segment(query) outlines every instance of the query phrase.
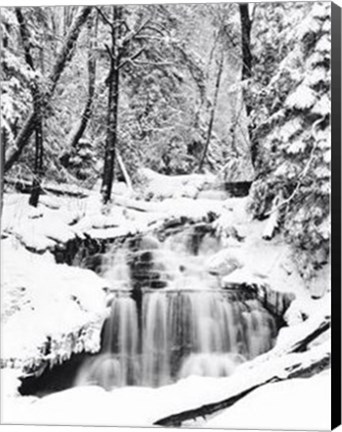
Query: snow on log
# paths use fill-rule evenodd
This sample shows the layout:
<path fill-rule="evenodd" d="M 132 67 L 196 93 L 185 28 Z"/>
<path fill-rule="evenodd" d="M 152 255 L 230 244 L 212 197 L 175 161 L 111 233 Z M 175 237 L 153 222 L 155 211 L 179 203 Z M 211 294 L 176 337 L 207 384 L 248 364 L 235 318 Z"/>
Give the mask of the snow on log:
<path fill-rule="evenodd" d="M 78 198 L 86 198 L 89 194 L 87 190 L 77 187 L 68 185 L 64 185 L 50 184 L 42 183 L 41 187 L 42 189 L 42 194 L 47 193 L 52 193 L 59 196 L 61 195 Z M 5 178 L 4 181 L 5 185 L 13 186 L 18 192 L 30 194 L 32 190 L 32 181 L 21 179 L 11 179 Z"/>

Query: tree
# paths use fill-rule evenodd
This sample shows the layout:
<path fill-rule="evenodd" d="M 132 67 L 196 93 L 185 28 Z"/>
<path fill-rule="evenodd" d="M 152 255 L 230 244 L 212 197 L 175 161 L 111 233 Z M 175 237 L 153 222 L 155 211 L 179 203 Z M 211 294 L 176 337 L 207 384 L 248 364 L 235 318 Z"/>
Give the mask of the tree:
<path fill-rule="evenodd" d="M 242 57 L 242 70 L 241 77 L 242 81 L 249 79 L 252 75 L 252 65 L 251 42 L 251 35 L 252 21 L 250 17 L 249 10 L 249 5 L 246 3 L 240 3 L 239 6 L 241 25 L 241 35 Z M 248 102 L 246 102 L 246 107 L 247 115 L 249 115 L 251 108 Z"/>
<path fill-rule="evenodd" d="M 106 203 L 110 200 L 114 176 L 115 153 L 117 142 L 118 110 L 119 96 L 119 82 L 120 74 L 119 67 L 123 52 L 119 45 L 120 40 L 122 33 L 122 6 L 112 6 L 112 18 L 107 18 L 101 11 L 101 15 L 110 27 L 111 42 L 111 46 L 106 45 L 109 56 L 110 65 L 109 72 L 107 79 L 108 91 L 107 131 L 102 186 L 103 201 Z"/>
<path fill-rule="evenodd" d="M 90 117 L 92 113 L 92 108 L 94 97 L 95 92 L 96 72 L 96 62 L 95 47 L 94 47 L 97 36 L 98 19 L 97 15 L 95 16 L 90 16 L 87 23 L 88 37 L 88 45 L 89 43 L 88 52 L 87 66 L 88 70 L 88 95 L 86 103 L 80 120 L 78 124 L 72 134 L 68 148 L 73 149 L 77 147 L 78 142 L 81 138 L 85 131 Z"/>
<path fill-rule="evenodd" d="M 45 110 L 55 90 L 60 77 L 68 61 L 71 59 L 76 42 L 82 27 L 91 11 L 91 7 L 83 7 L 75 18 L 69 32 L 59 53 L 51 72 L 47 78 L 47 88 L 43 96 L 41 110 Z M 23 125 L 17 135 L 13 144 L 6 152 L 4 167 L 5 172 L 9 170 L 18 159 L 25 147 L 28 143 L 32 134 L 36 130 L 37 118 L 36 114 L 33 109 L 26 119 Z"/>
<path fill-rule="evenodd" d="M 163 36 L 163 31 L 156 19 L 152 22 L 151 14 L 147 8 L 135 10 L 114 6 L 111 10 L 111 16 L 99 7 L 98 11 L 104 23 L 110 28 L 110 46 L 105 44 L 106 49 L 109 60 L 109 72 L 106 82 L 108 89 L 108 95 L 106 125 L 106 141 L 104 155 L 104 164 L 102 184 L 102 192 L 104 204 L 110 200 L 112 188 L 116 158 L 115 154 L 118 146 L 120 129 L 119 120 L 119 93 L 123 92 L 125 85 L 130 86 L 130 77 L 134 76 L 134 81 L 139 82 L 137 71 L 152 66 L 159 72 L 161 63 L 157 47 L 159 38 Z M 128 24 L 127 15 L 131 16 L 133 26 Z M 143 60 L 137 60 L 142 56 Z M 124 111 L 121 106 L 120 115 L 122 111 Z M 133 98 L 137 98 L 136 93 Z M 121 76 L 123 80 L 121 85 Z"/>
<path fill-rule="evenodd" d="M 267 110 L 264 116 L 260 116 L 254 133 L 260 143 L 260 165 L 259 176 L 252 186 L 252 211 L 255 216 L 261 218 L 270 215 L 275 212 L 279 212 L 278 223 L 285 236 L 293 245 L 300 271 L 308 281 L 329 259 L 330 225 L 329 205 L 330 189 L 330 52 L 330 4 L 320 3 L 303 5 L 297 23 L 292 24 L 287 30 L 288 36 L 284 57 L 278 60 L 278 65 L 273 65 L 274 74 L 268 80 L 263 96 Z M 284 20 L 291 20 L 291 16 L 284 15 Z"/>
<path fill-rule="evenodd" d="M 29 111 L 28 107 L 33 103 L 32 96 L 28 83 L 34 79 L 34 73 L 27 63 L 21 51 L 20 39 L 20 35 L 17 30 L 18 24 L 14 8 L 3 8 L 1 11 L 1 30 L 2 40 L 0 62 L 1 60 L 1 108 L 0 112 L 1 118 L 1 147 L 2 157 L 1 162 L 2 166 L 1 172 L 4 173 L 5 157 L 6 152 L 13 142 L 14 138 L 18 131 L 20 123 L 25 119 Z M 3 189 L 4 176 L 1 176 L 1 192 Z"/>
<path fill-rule="evenodd" d="M 36 117 L 35 128 L 35 154 L 33 176 L 32 192 L 29 201 L 30 205 L 37 207 L 41 188 L 41 180 L 43 173 L 43 115 L 41 107 L 42 99 L 41 91 L 37 80 L 33 80 L 30 84 L 33 100 L 34 112 Z M 34 74 L 36 70 L 30 48 L 30 37 L 24 17 L 20 8 L 15 9 L 17 19 L 19 24 L 19 29 L 24 50 L 26 62 Z"/>
<path fill-rule="evenodd" d="M 203 153 L 198 166 L 198 171 L 202 171 L 203 165 L 205 161 L 207 154 L 212 134 L 212 131 L 217 103 L 222 73 L 223 69 L 224 57 L 223 50 L 221 50 L 220 58 L 219 61 L 216 81 L 215 86 L 214 100 L 213 101 L 210 112 L 210 120 L 209 120 L 207 136 Z"/>
<path fill-rule="evenodd" d="M 243 85 L 243 97 L 248 119 L 248 130 L 249 140 L 251 144 L 251 159 L 253 165 L 255 168 L 258 151 L 257 141 L 253 139 L 253 134 L 250 115 L 252 110 L 252 104 L 249 97 L 248 88 L 250 84 L 248 81 L 252 76 L 252 67 L 251 38 L 252 20 L 250 17 L 249 8 L 249 4 L 245 3 L 239 4 L 239 8 L 241 27 L 242 67 L 241 78 Z"/>

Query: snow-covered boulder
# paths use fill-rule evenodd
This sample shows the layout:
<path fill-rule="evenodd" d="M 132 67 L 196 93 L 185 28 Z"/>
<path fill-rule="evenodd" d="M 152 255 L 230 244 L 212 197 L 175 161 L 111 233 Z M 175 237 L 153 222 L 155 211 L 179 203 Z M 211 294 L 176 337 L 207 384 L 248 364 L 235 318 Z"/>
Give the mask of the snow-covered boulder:
<path fill-rule="evenodd" d="M 216 177 L 211 174 L 195 174 L 171 176 L 163 175 L 146 168 L 139 170 L 139 177 L 141 178 L 144 185 L 143 191 L 144 195 L 150 199 L 180 198 L 182 197 L 195 199 L 200 190 L 201 191 L 211 185 L 215 185 L 217 181 Z"/>
<path fill-rule="evenodd" d="M 46 362 L 52 364 L 69 358 L 72 353 L 83 351 L 96 352 L 99 348 L 101 327 L 106 315 L 105 292 L 106 282 L 91 271 L 55 263 L 52 255 L 48 252 L 41 255 L 29 252 L 11 237 L 2 242 L 2 305 L 1 314 L 3 334 L 2 366 L 12 366 L 33 371 Z"/>
<path fill-rule="evenodd" d="M 217 253 L 212 256 L 207 260 L 206 267 L 209 273 L 220 276 L 224 276 L 228 275 L 237 269 L 242 268 L 244 265 L 243 257 L 239 254 L 237 250 L 223 249 Z"/>

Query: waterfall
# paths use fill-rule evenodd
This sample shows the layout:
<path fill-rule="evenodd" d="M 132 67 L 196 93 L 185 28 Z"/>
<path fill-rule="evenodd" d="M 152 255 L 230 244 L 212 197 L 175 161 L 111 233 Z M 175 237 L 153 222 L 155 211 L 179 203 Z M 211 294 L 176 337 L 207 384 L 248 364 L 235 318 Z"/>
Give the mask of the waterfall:
<path fill-rule="evenodd" d="M 199 247 L 196 255 L 183 245 L 190 244 L 187 238 L 181 246 L 169 241 L 153 251 L 136 250 L 131 254 L 124 248 L 108 254 L 103 273 L 111 279 L 113 297 L 109 316 L 103 327 L 101 353 L 82 368 L 76 384 L 98 384 L 107 389 L 125 385 L 161 386 L 191 375 L 212 376 L 217 377 L 230 375 L 238 365 L 272 348 L 276 332 L 276 327 L 273 317 L 263 308 L 258 300 L 252 298 L 238 299 L 236 295 L 232 297 L 226 290 L 220 289 L 217 279 L 205 271 L 202 258 L 207 255 L 207 247 L 202 254 Z"/>

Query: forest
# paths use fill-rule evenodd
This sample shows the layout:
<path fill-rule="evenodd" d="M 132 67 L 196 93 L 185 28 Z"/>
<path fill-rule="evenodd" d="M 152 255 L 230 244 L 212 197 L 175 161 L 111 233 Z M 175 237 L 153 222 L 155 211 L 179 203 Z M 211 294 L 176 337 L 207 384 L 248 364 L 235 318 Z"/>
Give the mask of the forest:
<path fill-rule="evenodd" d="M 331 47 L 331 4 L 326 2 L 287 2 L 283 3 L 229 3 L 30 7 L 1 8 L 1 253 L 2 257 L 1 298 L 1 358 L 3 421 L 8 423 L 97 424 L 138 426 L 161 425 L 172 426 L 300 428 L 293 419 L 305 428 L 330 428 L 329 405 L 316 394 L 330 395 L 330 345 Z M 303 408 L 291 419 L 278 410 L 264 414 L 275 388 L 284 389 L 278 405 L 294 412 L 301 397 L 309 398 L 311 410 Z M 137 406 L 133 420 L 130 403 L 124 399 L 124 388 Z M 248 420 L 245 415 L 251 406 L 257 413 Z M 75 395 L 78 400 L 67 414 L 66 409 Z M 101 398 L 101 408 L 95 413 L 96 398 Z"/>

